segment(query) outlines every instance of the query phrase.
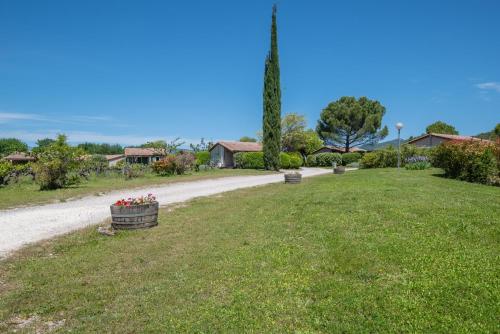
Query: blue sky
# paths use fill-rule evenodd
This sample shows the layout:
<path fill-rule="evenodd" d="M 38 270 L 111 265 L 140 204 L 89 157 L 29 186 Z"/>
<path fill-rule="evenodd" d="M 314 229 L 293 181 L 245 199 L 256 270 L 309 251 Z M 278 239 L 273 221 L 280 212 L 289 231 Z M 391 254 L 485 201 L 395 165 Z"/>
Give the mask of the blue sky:
<path fill-rule="evenodd" d="M 261 129 L 263 65 L 269 45 L 269 30 L 272 1 L 46 1 L 0 0 L 0 137 L 14 136 L 31 143 L 40 138 L 66 132 L 73 143 L 85 141 L 136 144 L 149 140 L 181 137 L 188 141 L 228 139 L 254 134 Z M 394 123 L 404 122 L 403 136 L 418 135 L 432 122 L 440 120 L 454 124 L 461 134 L 475 134 L 492 129 L 500 119 L 500 0 L 445 1 L 305 1 L 279 0 L 278 4 L 278 25 L 283 113 L 296 112 L 306 115 L 309 125 L 314 128 L 321 111 L 328 103 L 344 95 L 363 96 L 378 100 L 388 109 L 384 121 L 390 128 L 389 140 L 395 137 Z"/>

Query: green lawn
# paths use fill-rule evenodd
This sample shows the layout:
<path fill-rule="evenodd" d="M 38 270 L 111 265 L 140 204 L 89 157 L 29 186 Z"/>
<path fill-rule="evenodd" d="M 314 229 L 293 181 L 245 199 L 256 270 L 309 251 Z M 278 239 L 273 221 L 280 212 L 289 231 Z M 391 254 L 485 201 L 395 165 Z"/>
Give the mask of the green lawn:
<path fill-rule="evenodd" d="M 67 200 L 100 193 L 120 189 L 158 185 L 182 181 L 191 181 L 210 178 L 231 176 L 263 174 L 265 171 L 234 169 L 214 169 L 206 171 L 177 176 L 164 177 L 153 174 L 146 174 L 145 176 L 128 180 L 121 176 L 111 176 L 91 177 L 90 181 L 84 182 L 79 185 L 57 190 L 43 191 L 39 191 L 39 186 L 31 181 L 25 181 L 0 188 L 0 210 L 12 207 Z"/>
<path fill-rule="evenodd" d="M 252 332 L 337 333 L 409 332 L 434 333 L 499 332 L 500 296 L 500 188 L 451 180 L 431 175 L 437 171 L 414 171 L 383 169 L 355 171 L 342 175 L 329 175 L 306 179 L 299 185 L 275 184 L 192 201 L 189 205 L 163 210 L 159 226 L 149 230 L 118 233 L 116 237 L 103 237 L 92 228 L 25 249 L 0 264 L 0 332 L 15 329 L 15 319 L 32 319 L 25 329 L 64 319 L 58 331 L 107 333 L 178 332 L 203 333 L 224 332 L 231 333 Z"/>

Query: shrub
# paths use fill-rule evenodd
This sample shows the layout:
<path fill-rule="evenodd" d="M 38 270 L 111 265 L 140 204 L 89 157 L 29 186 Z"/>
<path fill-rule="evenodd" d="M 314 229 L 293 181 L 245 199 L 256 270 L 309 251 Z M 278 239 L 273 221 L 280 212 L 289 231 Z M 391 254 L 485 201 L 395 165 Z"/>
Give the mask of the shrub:
<path fill-rule="evenodd" d="M 317 166 L 317 161 L 316 156 L 318 155 L 314 154 L 310 154 L 312 155 L 307 156 L 306 161 L 306 165 L 310 167 L 314 167 Z"/>
<path fill-rule="evenodd" d="M 195 157 L 193 154 L 189 153 L 182 153 L 175 156 L 175 171 L 178 175 L 182 175 L 183 174 L 187 171 L 192 169 L 194 167 L 195 163 Z"/>
<path fill-rule="evenodd" d="M 239 152 L 234 155 L 235 167 L 239 168 L 248 169 L 264 169 L 264 165 L 263 154 L 262 152 Z"/>
<path fill-rule="evenodd" d="M 132 163 L 134 164 L 128 164 L 123 167 L 123 174 L 125 178 L 130 179 L 144 176 L 149 170 L 149 166 L 142 164 L 136 163 Z"/>
<path fill-rule="evenodd" d="M 427 169 L 431 167 L 431 165 L 429 161 L 429 158 L 425 156 L 414 156 L 406 159 L 405 160 L 405 168 L 408 170 L 423 170 Z"/>
<path fill-rule="evenodd" d="M 347 165 L 352 163 L 357 162 L 362 158 L 362 154 L 357 152 L 348 152 L 350 153 L 346 153 L 342 154 L 342 165 L 346 166 Z"/>
<path fill-rule="evenodd" d="M 302 166 L 304 162 L 302 156 L 298 153 L 291 153 L 290 156 L 290 169 L 298 169 Z"/>
<path fill-rule="evenodd" d="M 208 165 L 210 161 L 210 152 L 208 151 L 199 151 L 195 153 L 195 157 L 196 161 L 195 162 L 196 166 L 204 165 Z"/>
<path fill-rule="evenodd" d="M 331 167 L 334 162 L 339 166 L 342 162 L 342 156 L 338 153 L 318 153 L 320 154 L 316 154 L 316 166 L 323 167 Z"/>
<path fill-rule="evenodd" d="M 287 169 L 291 168 L 290 167 L 290 155 L 287 153 L 281 152 L 280 155 L 280 168 Z"/>
<path fill-rule="evenodd" d="M 390 147 L 382 150 L 378 150 L 364 154 L 360 162 L 362 168 L 374 168 L 397 167 L 397 152 L 394 148 Z"/>
<path fill-rule="evenodd" d="M 0 161 L 0 185 L 3 185 L 7 184 L 9 177 L 14 170 L 14 166 L 8 161 Z"/>
<path fill-rule="evenodd" d="M 69 146 L 66 141 L 66 136 L 60 134 L 57 139 L 38 153 L 38 160 L 34 166 L 37 181 L 40 185 L 40 190 L 45 190 L 61 188 L 74 183 L 78 180 L 78 175 L 71 175 L 71 173 L 77 170 L 81 163 L 82 150 Z"/>
<path fill-rule="evenodd" d="M 152 166 L 153 171 L 160 175 L 167 176 L 176 174 L 181 175 L 187 171 L 193 168 L 195 164 L 195 155 L 188 153 L 182 153 L 184 154 L 173 155 L 169 155 L 159 161 L 155 162 Z"/>
<path fill-rule="evenodd" d="M 495 157 L 499 149 L 494 144 L 477 141 L 469 141 L 465 142 L 450 142 L 439 145 L 435 150 L 432 157 L 433 165 L 443 169 L 447 177 L 454 178 L 471 182 L 484 183 L 493 183 L 498 176 L 498 163 Z"/>
<path fill-rule="evenodd" d="M 167 176 L 172 175 L 175 173 L 176 169 L 175 160 L 176 160 L 174 155 L 169 155 L 159 161 L 154 162 L 152 166 L 153 171 L 158 174 L 163 176 Z"/>

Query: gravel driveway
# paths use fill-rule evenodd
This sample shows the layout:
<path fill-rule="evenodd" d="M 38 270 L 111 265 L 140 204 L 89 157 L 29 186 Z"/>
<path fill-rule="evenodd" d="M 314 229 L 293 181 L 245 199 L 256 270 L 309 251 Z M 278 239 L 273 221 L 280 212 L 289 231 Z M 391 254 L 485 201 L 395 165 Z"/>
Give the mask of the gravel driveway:
<path fill-rule="evenodd" d="M 182 202 L 198 197 L 211 195 L 237 189 L 279 182 L 283 182 L 283 174 L 271 174 L 269 175 L 228 177 L 206 180 L 178 183 L 148 188 L 114 191 L 101 196 L 91 196 L 73 201 L 0 211 L 0 258 L 6 256 L 11 252 L 22 247 L 27 244 L 49 238 L 76 230 L 92 224 L 97 224 L 110 217 L 109 206 L 118 199 L 139 196 L 149 193 L 154 193 L 161 205 Z M 303 168 L 301 172 L 304 178 L 329 173 L 332 170 L 316 168 Z"/>

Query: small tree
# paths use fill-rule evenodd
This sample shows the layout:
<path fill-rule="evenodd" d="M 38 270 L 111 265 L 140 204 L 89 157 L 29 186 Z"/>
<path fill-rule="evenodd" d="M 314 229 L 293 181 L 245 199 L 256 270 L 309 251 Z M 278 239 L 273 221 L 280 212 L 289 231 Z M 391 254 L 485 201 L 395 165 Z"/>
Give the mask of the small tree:
<path fill-rule="evenodd" d="M 309 129 L 305 130 L 307 124 L 304 116 L 294 113 L 285 115 L 282 120 L 282 136 L 281 140 L 282 144 L 282 150 L 286 152 L 299 152 L 304 157 L 305 157 L 318 149 L 323 145 L 322 141 L 314 130 Z"/>
<path fill-rule="evenodd" d="M 317 126 L 317 131 L 320 137 L 328 144 L 337 145 L 344 147 L 347 153 L 351 147 L 371 143 L 375 143 L 387 136 L 388 130 L 386 126 L 381 129 L 382 123 L 382 118 L 385 113 L 385 108 L 377 101 L 362 97 L 358 99 L 354 97 L 342 97 L 338 100 L 331 103 L 321 112 L 320 119 Z"/>
<path fill-rule="evenodd" d="M 41 190 L 47 190 L 61 188 L 66 186 L 76 181 L 76 174 L 70 179 L 70 173 L 77 170 L 81 163 L 82 151 L 67 144 L 66 137 L 67 136 L 60 134 L 54 142 L 43 149 L 38 155 L 38 160 L 33 167 L 35 167 L 36 179 L 39 184 Z"/>
<path fill-rule="evenodd" d="M 441 121 L 438 121 L 434 123 L 428 126 L 427 125 L 426 132 L 427 134 L 431 133 L 446 134 L 458 135 L 459 133 L 455 128 L 454 126 L 448 124 Z"/>

